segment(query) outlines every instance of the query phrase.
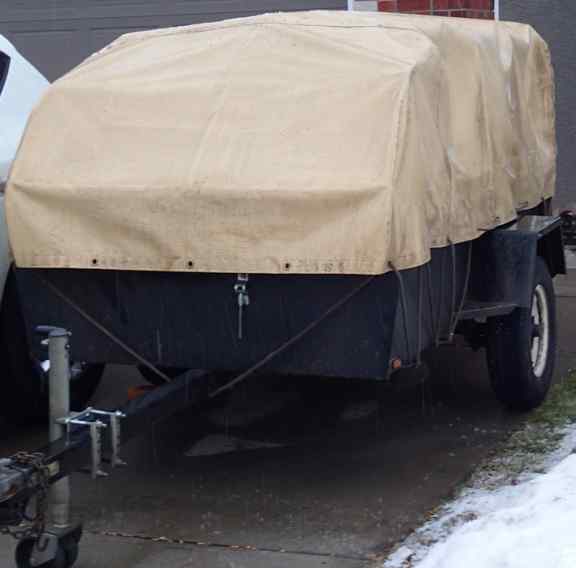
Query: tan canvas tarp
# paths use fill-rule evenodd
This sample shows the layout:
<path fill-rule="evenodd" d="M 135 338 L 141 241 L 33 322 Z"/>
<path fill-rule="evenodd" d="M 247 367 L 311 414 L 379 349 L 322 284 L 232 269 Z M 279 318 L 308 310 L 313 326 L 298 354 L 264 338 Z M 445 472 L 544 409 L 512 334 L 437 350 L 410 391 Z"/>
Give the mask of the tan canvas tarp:
<path fill-rule="evenodd" d="M 224 272 L 373 274 L 420 265 L 428 261 L 431 248 L 474 239 L 484 231 L 515 218 L 517 209 L 533 207 L 554 193 L 556 155 L 552 72 L 546 45 L 532 28 L 517 24 L 435 17 L 329 12 L 270 15 L 124 36 L 54 84 L 33 114 L 9 181 L 7 200 L 11 244 L 18 266 Z"/>

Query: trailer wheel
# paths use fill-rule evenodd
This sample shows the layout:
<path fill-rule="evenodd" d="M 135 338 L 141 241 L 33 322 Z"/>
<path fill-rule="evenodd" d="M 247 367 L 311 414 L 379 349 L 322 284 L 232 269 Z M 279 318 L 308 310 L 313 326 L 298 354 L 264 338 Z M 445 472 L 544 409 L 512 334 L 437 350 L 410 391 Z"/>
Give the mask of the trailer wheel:
<path fill-rule="evenodd" d="M 547 266 L 543 259 L 538 257 L 536 263 L 531 308 L 518 308 L 508 315 L 488 320 L 487 356 L 493 389 L 500 401 L 510 409 L 520 411 L 529 411 L 539 406 L 545 399 L 552 382 L 555 362 L 556 344 L 556 325 L 555 298 L 552 280 Z"/>
<path fill-rule="evenodd" d="M 48 361 L 38 362 L 31 356 L 18 292 L 14 276 L 11 272 L 6 283 L 0 309 L 0 415 L 16 423 L 46 420 L 48 413 Z M 83 410 L 99 384 L 104 369 L 104 365 L 89 365 L 81 363 L 72 363 L 70 395 L 72 410 Z"/>

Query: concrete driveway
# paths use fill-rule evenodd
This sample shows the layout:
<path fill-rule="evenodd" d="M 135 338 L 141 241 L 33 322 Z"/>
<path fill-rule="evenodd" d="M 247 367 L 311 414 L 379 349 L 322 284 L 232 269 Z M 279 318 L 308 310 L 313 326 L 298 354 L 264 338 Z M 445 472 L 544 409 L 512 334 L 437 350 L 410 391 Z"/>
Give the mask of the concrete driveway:
<path fill-rule="evenodd" d="M 130 467 L 114 473 L 112 477 L 94 482 L 80 474 L 74 476 L 74 510 L 85 522 L 86 535 L 82 542 L 78 568 L 177 568 L 205 566 L 209 568 L 358 567 L 377 565 L 396 541 L 418 526 L 434 508 L 451 495 L 483 458 L 493 451 L 521 419 L 502 410 L 489 389 L 483 355 L 461 347 L 446 347 L 430 358 L 430 377 L 422 384 L 417 379 L 388 389 L 378 410 L 373 386 L 368 383 L 327 382 L 290 385 L 266 377 L 238 391 L 227 407 L 183 414 L 155 426 L 140 439 L 128 445 L 124 454 Z M 557 281 L 560 332 L 559 377 L 576 364 L 576 273 Z M 111 405 L 125 397 L 127 386 L 141 382 L 132 369 L 111 368 L 98 395 L 98 405 Z M 0 444 L 0 455 L 41 444 L 44 434 L 40 429 L 13 431 L 6 428 Z M 6 537 L 0 538 L 0 566 L 11 566 L 13 543 Z M 267 416 L 258 415 L 261 408 L 270 410 Z"/>

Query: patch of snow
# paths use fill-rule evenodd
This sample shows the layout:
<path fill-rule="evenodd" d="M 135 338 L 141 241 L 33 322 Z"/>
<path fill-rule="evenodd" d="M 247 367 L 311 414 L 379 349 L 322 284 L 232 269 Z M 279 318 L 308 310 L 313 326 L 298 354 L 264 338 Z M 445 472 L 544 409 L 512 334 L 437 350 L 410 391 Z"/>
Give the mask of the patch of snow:
<path fill-rule="evenodd" d="M 406 546 L 401 546 L 395 550 L 393 554 L 389 557 L 385 565 L 388 568 L 402 568 L 406 563 L 414 554 L 413 550 Z"/>
<path fill-rule="evenodd" d="M 566 430 L 561 446 L 545 459 L 549 469 L 548 473 L 525 475 L 509 484 L 493 490 L 478 488 L 467 489 L 453 502 L 444 507 L 439 514 L 405 541 L 384 563 L 385 568 L 576 568 L 576 541 L 573 534 L 576 521 L 576 454 L 572 453 L 576 442 L 576 427 Z"/>
<path fill-rule="evenodd" d="M 574 539 L 574 527 L 576 523 L 576 455 L 571 455 L 550 471 L 520 485 L 505 487 L 488 495 L 476 495 L 475 500 L 477 519 L 467 522 L 459 527 L 444 541 L 433 546 L 423 560 L 416 564 L 416 568 L 520 568 L 539 568 L 543 567 L 572 568 L 576 565 L 576 543 Z"/>

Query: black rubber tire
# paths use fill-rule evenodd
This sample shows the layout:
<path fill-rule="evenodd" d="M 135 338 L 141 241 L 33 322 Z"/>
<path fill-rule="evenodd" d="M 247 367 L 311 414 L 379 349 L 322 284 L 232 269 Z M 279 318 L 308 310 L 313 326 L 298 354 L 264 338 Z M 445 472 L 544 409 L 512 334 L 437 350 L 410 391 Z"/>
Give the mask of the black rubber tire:
<path fill-rule="evenodd" d="M 17 568 L 33 568 L 33 564 L 31 562 L 31 558 L 35 542 L 33 539 L 24 539 L 18 543 L 15 554 L 15 560 Z M 73 565 L 69 563 L 69 560 L 65 550 L 59 546 L 57 550 L 56 557 L 51 561 L 38 565 L 34 565 L 34 568 L 69 568 Z"/>
<path fill-rule="evenodd" d="M 555 295 L 551 276 L 545 261 L 538 256 L 536 263 L 533 286 L 533 298 L 538 286 L 543 288 L 548 311 L 549 330 L 548 339 L 548 354 L 543 372 L 538 377 L 534 371 L 530 352 L 535 328 L 531 308 L 518 308 L 508 315 L 496 318 L 491 318 L 488 322 L 487 357 L 492 386 L 497 398 L 509 409 L 517 411 L 529 411 L 542 404 L 552 383 L 554 371 L 557 339 L 555 303 Z"/>
<path fill-rule="evenodd" d="M 7 280 L 0 309 L 0 415 L 13 422 L 19 423 L 46 420 L 48 413 L 48 380 L 47 375 L 37 361 L 31 356 L 15 277 L 11 272 Z M 99 385 L 104 369 L 104 365 L 86 365 L 71 383 L 71 410 L 83 410 Z"/>

